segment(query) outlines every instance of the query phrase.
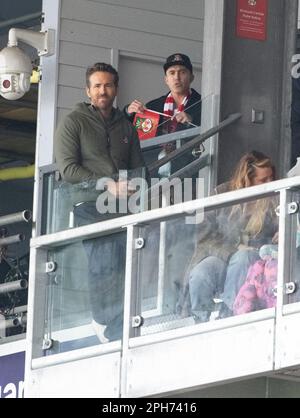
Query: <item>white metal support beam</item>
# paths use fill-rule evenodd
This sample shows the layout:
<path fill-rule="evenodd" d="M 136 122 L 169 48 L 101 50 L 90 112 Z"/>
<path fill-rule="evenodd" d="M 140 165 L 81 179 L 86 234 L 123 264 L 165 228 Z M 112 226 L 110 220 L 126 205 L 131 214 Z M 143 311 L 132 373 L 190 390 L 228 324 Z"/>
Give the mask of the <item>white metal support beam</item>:
<path fill-rule="evenodd" d="M 202 118 L 201 125 L 203 133 L 217 124 L 220 118 L 220 99 L 221 85 L 222 63 L 223 41 L 224 9 L 224 0 L 205 0 L 204 34 L 202 84 Z M 217 177 L 218 140 L 218 135 L 217 135 L 209 140 L 209 144 L 206 148 L 208 153 L 213 156 L 209 179 L 208 190 L 211 190 L 216 185 Z"/>

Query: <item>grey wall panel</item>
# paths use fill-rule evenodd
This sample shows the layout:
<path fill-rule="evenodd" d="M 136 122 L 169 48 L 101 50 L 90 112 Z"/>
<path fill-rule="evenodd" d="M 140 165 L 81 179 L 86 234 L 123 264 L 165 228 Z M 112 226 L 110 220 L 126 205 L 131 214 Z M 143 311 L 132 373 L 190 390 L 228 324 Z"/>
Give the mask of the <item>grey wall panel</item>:
<path fill-rule="evenodd" d="M 83 47 L 75 43 L 61 41 L 60 46 L 60 51 L 59 64 L 66 64 L 81 67 L 85 69 L 88 64 L 93 62 L 100 61 L 109 62 L 111 58 L 111 50 L 103 47 L 84 45 Z"/>
<path fill-rule="evenodd" d="M 299 399 L 300 397 L 300 382 L 298 381 L 291 381 L 279 379 L 269 379 L 269 398 L 295 398 Z"/>
<path fill-rule="evenodd" d="M 59 89 L 58 102 L 58 107 L 65 108 L 73 108 L 75 104 L 79 102 L 86 101 L 87 99 L 84 88 L 81 89 L 68 87 L 61 86 Z"/>
<path fill-rule="evenodd" d="M 69 362 L 39 369 L 32 371 L 33 378 L 28 383 L 28 392 L 27 397 L 66 398 L 119 398 L 120 374 L 120 353 L 116 352 L 96 357 Z"/>
<path fill-rule="evenodd" d="M 160 13 L 176 14 L 180 16 L 190 16 L 188 17 L 203 16 L 204 14 L 204 0 L 170 0 L 166 1 L 158 0 L 106 0 L 105 3 L 117 5 L 126 8 L 130 8 L 134 9 L 133 14 L 136 9 L 156 11 Z M 103 3 L 103 0 L 93 0 L 94 2 L 99 3 Z"/>
<path fill-rule="evenodd" d="M 181 52 L 185 51 L 186 54 L 190 55 L 192 60 L 197 62 L 201 62 L 202 52 L 203 47 L 201 41 L 183 39 L 179 38 L 173 39 L 173 43 L 168 37 L 140 32 L 136 33 L 132 31 L 123 29 L 105 27 L 94 24 L 88 24 L 84 22 L 77 22 L 70 20 L 62 20 L 61 25 L 61 39 L 65 41 L 86 45 L 98 46 L 134 52 L 140 54 L 148 54 L 156 57 L 159 56 L 164 58 L 174 52 Z"/>
<path fill-rule="evenodd" d="M 60 65 L 59 70 L 59 86 L 69 87 L 73 87 L 83 89 L 85 88 L 85 75 L 86 69 L 81 67 L 77 67 L 68 65 Z"/>
<path fill-rule="evenodd" d="M 253 376 L 271 371 L 273 366 L 274 319 L 270 319 L 246 324 L 215 330 L 210 330 L 211 332 L 200 331 L 196 334 L 174 339 L 147 344 L 131 348 L 128 355 L 128 362 L 130 366 L 127 370 L 127 381 L 126 396 L 137 397 L 160 395 L 190 388 L 219 383 L 223 384 L 231 379 Z M 249 355 L 245 356 L 246 351 Z"/>
<path fill-rule="evenodd" d="M 133 10 L 130 8 L 111 5 L 104 3 L 96 3 L 91 1 L 73 0 L 64 0 L 62 4 L 62 18 L 76 21 L 92 23 L 109 27 L 126 29 L 131 31 L 144 32 L 151 34 L 157 34 L 179 38 L 190 39 L 199 38 L 203 30 L 203 19 L 188 17 L 172 14 L 163 13 L 159 10 L 155 12 L 153 11 L 142 10 L 137 8 Z"/>
<path fill-rule="evenodd" d="M 130 57 L 120 56 L 119 62 L 120 82 L 120 86 L 118 98 L 118 105 L 122 107 L 136 98 L 145 103 L 153 98 L 158 97 L 165 93 L 167 88 L 164 82 L 164 73 L 162 67 L 162 62 L 151 62 L 140 59 L 133 59 Z M 144 75 L 151 73 L 151 78 Z M 135 77 L 131 76 L 135 73 Z M 152 82 L 154 78 L 155 83 Z"/>

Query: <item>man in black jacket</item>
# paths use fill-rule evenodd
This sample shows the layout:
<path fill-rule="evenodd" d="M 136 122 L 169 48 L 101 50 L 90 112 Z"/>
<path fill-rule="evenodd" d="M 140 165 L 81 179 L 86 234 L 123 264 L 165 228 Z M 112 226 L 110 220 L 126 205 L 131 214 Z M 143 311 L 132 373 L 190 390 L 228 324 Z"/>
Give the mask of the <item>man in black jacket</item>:
<path fill-rule="evenodd" d="M 201 95 L 195 90 L 190 87 L 194 79 L 193 67 L 189 57 L 181 53 L 175 53 L 168 57 L 163 67 L 165 75 L 164 80 L 169 89 L 168 93 L 160 97 L 148 102 L 144 105 L 141 101 L 135 100 L 123 109 L 129 120 L 133 121 L 135 113 L 142 113 L 147 109 L 165 114 L 166 116 L 160 115 L 158 130 L 156 135 L 162 135 L 182 130 L 196 126 L 200 126 L 201 122 Z M 165 274 L 173 282 L 179 282 L 180 283 L 185 264 L 189 256 L 193 240 L 194 228 L 192 224 L 188 234 L 187 232 L 187 226 L 184 227 L 185 235 L 181 235 L 183 230 L 181 223 L 176 222 L 168 226 L 166 234 L 166 246 L 167 250 L 166 259 L 171 262 L 166 262 L 165 269 Z M 189 152 L 159 168 L 157 175 L 160 177 L 167 177 L 195 160 L 195 157 Z M 159 255 L 159 232 L 153 227 L 148 236 L 148 246 L 152 259 L 148 264 L 157 268 L 156 260 L 158 260 Z M 159 145 L 159 149 L 152 149 L 145 154 L 145 158 L 151 162 L 156 158 L 160 159 L 175 148 L 175 142 L 164 144 L 163 149 Z M 177 234 L 181 237 L 181 247 L 177 253 L 171 239 Z M 193 196 L 196 197 L 196 183 L 197 173 L 193 175 Z M 153 282 L 153 277 L 157 277 L 157 271 L 152 271 L 149 274 L 149 283 Z M 147 280 L 144 276 L 144 284 Z M 176 257 L 177 263 L 173 262 Z M 156 177 L 156 173 L 152 175 Z"/>
<path fill-rule="evenodd" d="M 136 99 L 124 109 L 129 119 L 133 120 L 135 112 L 143 113 L 147 109 L 153 110 L 175 118 L 160 116 L 158 132 L 158 135 L 169 133 L 195 126 L 199 126 L 201 122 L 201 95 L 196 91 L 190 87 L 194 79 L 193 69 L 189 56 L 179 53 L 175 53 L 168 57 L 164 65 L 165 81 L 170 90 L 167 94 L 146 103 L 146 105 Z"/>
<path fill-rule="evenodd" d="M 201 95 L 195 90 L 191 88 L 191 84 L 194 80 L 193 67 L 189 57 L 180 53 L 175 53 L 168 57 L 163 67 L 165 74 L 165 82 L 170 90 L 167 94 L 144 104 L 140 101 L 136 99 L 124 108 L 125 114 L 129 120 L 133 121 L 135 113 L 142 113 L 147 109 L 153 110 L 167 116 L 160 115 L 159 123 L 157 131 L 157 136 L 182 130 L 196 126 L 200 126 L 201 122 Z M 194 157 L 189 152 L 179 159 L 168 163 L 161 167 L 157 173 L 159 177 L 167 177 L 175 172 L 179 169 L 194 161 Z M 159 154 L 154 150 L 150 151 L 145 157 L 150 162 L 157 158 L 162 158 L 168 153 L 174 150 L 175 146 L 175 142 L 165 144 Z"/>

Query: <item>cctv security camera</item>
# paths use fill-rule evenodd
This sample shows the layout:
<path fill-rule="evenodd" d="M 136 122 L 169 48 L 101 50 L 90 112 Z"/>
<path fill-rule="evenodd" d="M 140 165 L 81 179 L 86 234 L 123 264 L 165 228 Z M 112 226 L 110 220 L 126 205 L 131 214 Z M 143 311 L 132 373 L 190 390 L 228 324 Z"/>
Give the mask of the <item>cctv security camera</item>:
<path fill-rule="evenodd" d="M 16 46 L 9 46 L 0 51 L 0 95 L 6 99 L 11 100 L 16 100 L 22 97 L 30 88 L 30 78 L 32 71 L 32 66 L 30 58 L 19 48 Z"/>
<path fill-rule="evenodd" d="M 54 47 L 55 33 L 52 29 L 42 32 L 37 32 L 25 29 L 10 28 L 7 47 L 0 51 L 0 95 L 9 100 L 15 100 L 21 98 L 30 88 L 30 79 L 32 71 L 32 65 L 30 59 L 22 50 L 18 48 L 18 39 L 28 44 L 37 50 L 39 56 L 49 56 L 54 54 Z"/>

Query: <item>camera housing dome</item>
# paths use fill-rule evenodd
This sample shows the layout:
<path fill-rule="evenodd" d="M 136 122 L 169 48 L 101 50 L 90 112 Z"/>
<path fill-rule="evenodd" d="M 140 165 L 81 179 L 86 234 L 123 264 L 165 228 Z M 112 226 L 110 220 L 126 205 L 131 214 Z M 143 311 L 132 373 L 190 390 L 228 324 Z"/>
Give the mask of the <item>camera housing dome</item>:
<path fill-rule="evenodd" d="M 22 97 L 30 88 L 30 78 L 32 70 L 32 66 L 30 58 L 17 46 L 11 46 L 3 49 L 0 53 L 0 95 L 9 100 L 16 100 Z"/>

